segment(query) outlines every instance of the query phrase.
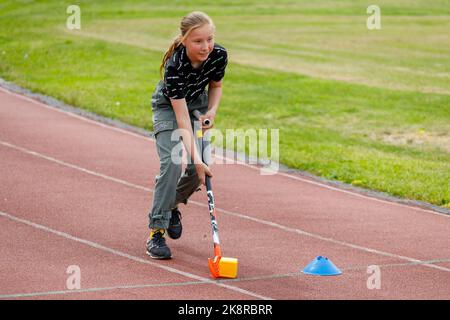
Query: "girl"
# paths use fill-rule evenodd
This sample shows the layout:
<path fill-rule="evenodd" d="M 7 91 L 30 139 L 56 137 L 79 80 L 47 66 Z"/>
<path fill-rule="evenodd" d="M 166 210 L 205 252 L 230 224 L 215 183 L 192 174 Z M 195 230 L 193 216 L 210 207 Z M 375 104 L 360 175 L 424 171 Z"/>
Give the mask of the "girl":
<path fill-rule="evenodd" d="M 149 216 L 150 237 L 147 241 L 147 254 L 156 259 L 171 259 L 171 252 L 165 241 L 165 231 L 173 239 L 178 239 L 182 234 L 181 214 L 177 207 L 179 203 L 187 204 L 187 199 L 205 182 L 205 174 L 212 177 L 212 173 L 207 165 L 203 163 L 197 147 L 193 133 L 194 117 L 191 112 L 198 109 L 203 115 L 199 121 L 207 118 L 211 120 L 211 124 L 203 129 L 210 129 L 213 124 L 222 94 L 222 81 L 227 63 L 227 51 L 221 46 L 214 43 L 214 35 L 215 27 L 210 17 L 202 12 L 193 12 L 182 18 L 180 26 L 180 33 L 164 56 L 160 69 L 160 74 L 164 69 L 164 80 L 159 82 L 152 96 L 152 104 L 155 140 L 160 162 L 160 173 L 156 178 L 156 183 L 152 206 Z M 191 158 L 191 162 L 187 166 L 183 176 L 181 176 L 182 168 L 178 161 L 172 161 L 172 150 L 179 143 L 179 139 L 172 141 L 172 132 L 177 128 L 181 129 L 180 134 L 182 142 Z M 208 84 L 208 91 L 204 90 Z"/>

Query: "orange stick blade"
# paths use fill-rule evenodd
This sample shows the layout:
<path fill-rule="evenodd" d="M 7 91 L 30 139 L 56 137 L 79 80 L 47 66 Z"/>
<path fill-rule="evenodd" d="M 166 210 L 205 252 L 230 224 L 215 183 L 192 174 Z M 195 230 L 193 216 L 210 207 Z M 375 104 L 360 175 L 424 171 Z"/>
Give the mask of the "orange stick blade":
<path fill-rule="evenodd" d="M 219 268 L 219 262 L 221 257 L 220 256 L 216 256 L 214 259 L 208 258 L 208 264 L 210 272 L 213 278 L 218 278 L 220 277 Z"/>

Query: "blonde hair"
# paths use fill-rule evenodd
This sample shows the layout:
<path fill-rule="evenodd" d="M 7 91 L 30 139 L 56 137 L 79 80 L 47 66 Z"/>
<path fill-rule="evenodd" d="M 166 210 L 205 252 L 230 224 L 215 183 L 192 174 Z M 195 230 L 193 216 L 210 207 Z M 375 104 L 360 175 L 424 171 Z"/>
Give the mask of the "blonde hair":
<path fill-rule="evenodd" d="M 160 75 L 162 79 L 162 72 L 165 66 L 165 64 L 179 45 L 187 38 L 191 31 L 206 24 L 210 25 L 215 29 L 214 23 L 210 17 L 206 13 L 198 11 L 194 11 L 183 17 L 180 23 L 180 34 L 173 40 L 172 44 L 169 48 L 164 55 L 160 68 Z"/>

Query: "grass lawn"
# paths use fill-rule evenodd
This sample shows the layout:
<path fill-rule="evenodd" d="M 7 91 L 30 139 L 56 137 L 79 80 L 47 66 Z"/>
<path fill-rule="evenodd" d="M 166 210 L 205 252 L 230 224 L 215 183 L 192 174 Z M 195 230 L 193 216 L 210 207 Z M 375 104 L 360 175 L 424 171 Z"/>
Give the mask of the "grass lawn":
<path fill-rule="evenodd" d="M 72 105 L 146 129 L 152 130 L 151 94 L 159 78 L 159 65 L 164 52 L 176 34 L 180 18 L 192 10 L 204 10 L 214 19 L 217 28 L 216 41 L 228 49 L 230 62 L 224 82 L 224 91 L 216 126 L 223 131 L 228 128 L 280 128 L 280 163 L 317 175 L 404 198 L 424 201 L 450 209 L 449 183 L 450 179 L 450 32 L 450 8 L 447 1 L 426 1 L 422 0 L 380 1 L 382 29 L 369 31 L 366 26 L 368 1 L 258 1 L 215 1 L 0 1 L 0 77 L 36 92 L 52 96 Z M 81 9 L 81 30 L 67 30 L 66 25 L 66 7 L 77 3 Z"/>

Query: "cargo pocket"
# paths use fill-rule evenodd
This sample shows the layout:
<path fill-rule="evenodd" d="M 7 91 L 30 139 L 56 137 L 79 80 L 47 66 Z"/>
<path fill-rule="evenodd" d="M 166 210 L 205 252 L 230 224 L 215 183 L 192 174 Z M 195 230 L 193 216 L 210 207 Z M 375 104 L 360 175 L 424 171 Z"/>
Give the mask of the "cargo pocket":
<path fill-rule="evenodd" d="M 156 121 L 154 124 L 153 132 L 154 136 L 163 131 L 172 131 L 176 129 L 177 127 L 176 121 L 172 120 L 162 120 L 160 121 Z"/>

